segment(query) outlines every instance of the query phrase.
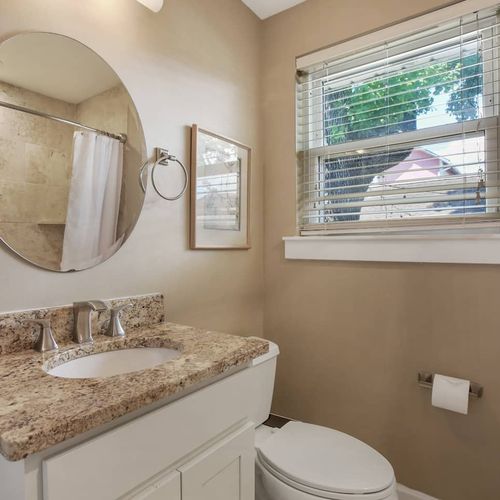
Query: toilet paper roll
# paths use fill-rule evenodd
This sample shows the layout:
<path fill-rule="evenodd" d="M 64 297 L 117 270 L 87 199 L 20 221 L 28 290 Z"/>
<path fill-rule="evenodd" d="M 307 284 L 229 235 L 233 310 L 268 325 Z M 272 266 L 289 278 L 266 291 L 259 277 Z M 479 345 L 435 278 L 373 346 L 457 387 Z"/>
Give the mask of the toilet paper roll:
<path fill-rule="evenodd" d="M 435 374 L 433 379 L 432 396 L 432 405 L 444 409 L 467 415 L 468 410 L 470 381 L 452 377 L 436 374 Z"/>

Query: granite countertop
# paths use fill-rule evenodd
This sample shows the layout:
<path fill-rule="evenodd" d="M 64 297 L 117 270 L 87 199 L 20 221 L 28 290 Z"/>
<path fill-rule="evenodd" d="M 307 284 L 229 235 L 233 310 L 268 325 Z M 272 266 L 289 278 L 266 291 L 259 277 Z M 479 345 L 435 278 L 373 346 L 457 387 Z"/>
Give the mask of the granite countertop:
<path fill-rule="evenodd" d="M 163 323 L 145 327 L 129 328 L 125 339 L 114 339 L 96 334 L 94 345 L 78 346 L 74 344 L 64 346 L 57 353 L 41 354 L 29 349 L 0 356 L 0 453 L 9 460 L 13 461 L 22 459 L 155 402 L 179 393 L 196 384 L 205 382 L 231 369 L 245 364 L 268 351 L 270 345 L 264 340 L 253 337 L 243 337 L 203 330 L 171 323 Z M 51 376 L 43 371 L 42 366 L 53 367 L 65 361 L 88 354 L 124 348 L 141 347 L 166 347 L 182 351 L 180 357 L 150 369 L 105 378 L 85 379 L 67 379 Z"/>

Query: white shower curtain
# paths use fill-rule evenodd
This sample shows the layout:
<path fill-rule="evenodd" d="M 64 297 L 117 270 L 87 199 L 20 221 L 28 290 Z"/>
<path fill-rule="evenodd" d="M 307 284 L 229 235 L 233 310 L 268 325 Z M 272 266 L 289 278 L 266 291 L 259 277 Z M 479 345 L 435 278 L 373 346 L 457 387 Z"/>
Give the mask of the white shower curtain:
<path fill-rule="evenodd" d="M 73 142 L 73 162 L 62 254 L 61 267 L 62 271 L 83 269 L 93 266 L 113 254 L 118 244 L 116 234 L 120 202 L 123 165 L 123 144 L 118 140 L 92 132 L 75 132 Z"/>

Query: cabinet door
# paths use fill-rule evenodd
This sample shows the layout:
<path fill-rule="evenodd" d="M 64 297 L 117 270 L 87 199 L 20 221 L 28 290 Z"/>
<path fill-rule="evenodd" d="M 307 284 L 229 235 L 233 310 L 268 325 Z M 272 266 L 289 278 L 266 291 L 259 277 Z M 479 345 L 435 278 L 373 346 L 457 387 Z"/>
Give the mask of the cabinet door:
<path fill-rule="evenodd" d="M 135 494 L 131 498 L 131 500 L 181 500 L 181 484 L 179 472 L 174 472 L 157 480 L 143 490 Z"/>
<path fill-rule="evenodd" d="M 204 452 L 188 463 L 178 469 L 181 473 L 182 489 L 182 500 L 254 500 L 254 472 L 255 468 L 254 461 L 255 457 L 254 444 L 254 427 L 252 423 L 248 423 Z"/>

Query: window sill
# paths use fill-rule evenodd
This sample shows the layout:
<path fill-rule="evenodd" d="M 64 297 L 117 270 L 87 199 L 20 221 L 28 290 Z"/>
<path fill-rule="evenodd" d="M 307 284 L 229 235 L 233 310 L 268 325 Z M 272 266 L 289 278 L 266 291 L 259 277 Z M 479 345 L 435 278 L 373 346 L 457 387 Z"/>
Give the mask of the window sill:
<path fill-rule="evenodd" d="M 435 234 L 362 235 L 314 236 L 304 236 L 284 237 L 285 259 L 314 260 L 353 261 L 438 263 L 473 264 L 500 264 L 500 233 L 474 233 L 469 232 L 462 234 Z"/>

